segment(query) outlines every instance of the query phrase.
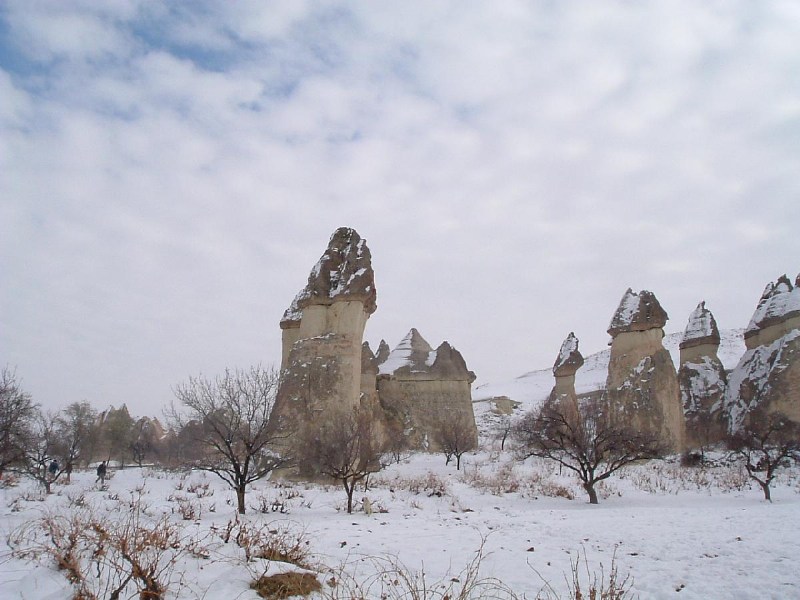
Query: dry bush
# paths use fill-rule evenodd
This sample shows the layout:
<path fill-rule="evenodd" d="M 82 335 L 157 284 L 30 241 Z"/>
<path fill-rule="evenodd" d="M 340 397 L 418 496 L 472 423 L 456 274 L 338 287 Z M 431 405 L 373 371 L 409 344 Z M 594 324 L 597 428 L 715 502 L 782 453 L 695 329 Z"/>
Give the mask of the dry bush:
<path fill-rule="evenodd" d="M 518 492 L 521 486 L 520 480 L 515 471 L 515 465 L 509 462 L 501 465 L 487 474 L 477 465 L 472 469 L 466 469 L 461 477 L 461 481 L 469 485 L 482 492 L 488 492 L 496 496 L 501 496 L 504 494 Z"/>
<path fill-rule="evenodd" d="M 559 482 L 548 472 L 535 471 L 524 481 L 520 492 L 523 497 L 535 499 L 539 497 L 558 497 L 573 500 L 575 499 L 575 493 L 571 488 Z"/>
<path fill-rule="evenodd" d="M 212 531 L 225 543 L 234 543 L 243 550 L 247 562 L 256 559 L 284 562 L 303 568 L 309 568 L 311 563 L 310 550 L 310 543 L 304 532 L 297 532 L 284 523 L 250 523 L 240 520 L 236 517 L 221 528 L 212 526 Z"/>
<path fill-rule="evenodd" d="M 535 600 L 627 600 L 633 597 L 631 589 L 633 584 L 633 578 L 629 573 L 621 577 L 616 560 L 616 547 L 612 556 L 612 558 L 607 579 L 603 563 L 599 567 L 599 572 L 590 570 L 584 550 L 582 561 L 580 550 L 575 559 L 570 559 L 570 573 L 565 578 L 568 592 L 566 596 L 559 594 L 549 583 L 545 581 L 544 589 L 538 593 Z M 584 588 L 584 571 L 586 580 Z"/>
<path fill-rule="evenodd" d="M 191 494 L 195 494 L 198 498 L 202 498 L 209 497 L 214 495 L 214 490 L 210 488 L 210 484 L 207 482 L 199 483 L 201 482 L 195 482 L 190 484 L 186 488 L 186 492 Z"/>
<path fill-rule="evenodd" d="M 128 589 L 131 585 L 140 599 L 157 600 L 162 598 L 170 585 L 174 583 L 173 572 L 181 555 L 203 556 L 202 541 L 186 535 L 179 526 L 170 522 L 166 516 L 156 521 L 147 520 L 144 513 L 135 507 L 130 513 L 122 508 L 126 503 L 121 503 L 117 511 L 111 514 L 101 515 L 90 507 L 79 508 L 69 516 L 52 513 L 26 523 L 11 534 L 9 541 L 15 556 L 25 559 L 55 563 L 56 568 L 63 571 L 75 590 L 75 598 L 115 600 L 124 597 L 131 597 Z"/>
<path fill-rule="evenodd" d="M 344 565 L 330 576 L 327 582 L 327 586 L 321 595 L 328 600 L 365 600 L 373 598 L 384 600 L 475 600 L 479 599 L 500 600 L 515 600 L 519 598 L 511 589 L 498 579 L 480 576 L 480 568 L 485 555 L 483 542 L 475 556 L 460 572 L 454 575 L 447 574 L 440 579 L 431 582 L 423 570 L 410 569 L 395 557 L 370 557 L 363 560 L 372 572 L 362 579 L 346 572 L 348 565 Z"/>
<path fill-rule="evenodd" d="M 390 480 L 386 480 L 381 478 L 375 478 L 371 484 L 375 487 L 386 487 L 393 492 L 400 490 L 407 491 L 414 494 L 425 494 L 429 497 L 435 496 L 440 497 L 447 495 L 449 492 L 449 487 L 446 480 L 442 479 L 439 475 L 429 472 L 422 476 L 412 477 L 402 477 L 398 476 Z"/>
<path fill-rule="evenodd" d="M 708 463 L 688 468 L 675 463 L 663 462 L 628 469 L 620 474 L 620 479 L 627 479 L 636 487 L 641 490 L 652 494 L 677 494 L 682 491 L 705 491 L 710 492 L 719 491 L 724 493 L 737 492 L 748 488 L 750 484 L 746 472 L 738 465 L 724 462 Z"/>
<path fill-rule="evenodd" d="M 295 596 L 307 596 L 322 589 L 322 585 L 314 574 L 292 571 L 268 575 L 262 575 L 250 585 L 262 598 L 279 600 Z"/>

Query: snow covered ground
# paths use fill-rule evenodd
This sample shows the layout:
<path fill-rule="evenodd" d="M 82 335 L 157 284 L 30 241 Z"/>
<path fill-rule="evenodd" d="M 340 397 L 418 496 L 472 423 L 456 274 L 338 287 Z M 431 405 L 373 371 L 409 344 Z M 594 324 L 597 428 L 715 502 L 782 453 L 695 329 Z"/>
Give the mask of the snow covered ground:
<path fill-rule="evenodd" d="M 520 598 L 568 598 L 573 565 L 578 561 L 584 589 L 593 576 L 608 575 L 614 560 L 621 577 L 630 576 L 632 597 L 647 599 L 727 599 L 800 598 L 800 537 L 800 467 L 783 472 L 773 489 L 773 503 L 767 503 L 737 467 L 683 468 L 668 460 L 632 466 L 599 487 L 600 505 L 590 505 L 575 479 L 542 461 L 519 462 L 508 452 L 500 452 L 489 434 L 497 420 L 485 398 L 505 395 L 521 403 L 517 415 L 543 401 L 554 384 L 550 368 L 526 374 L 512 381 L 483 386 L 474 391 L 483 451 L 465 456 L 463 470 L 445 465 L 442 455 L 415 454 L 372 477 L 369 492 L 357 491 L 356 498 L 369 497 L 374 513 L 345 513 L 345 494 L 339 487 L 259 482 L 248 492 L 248 513 L 236 527 L 300 535 L 321 583 L 336 579 L 338 587 L 325 587 L 327 598 L 346 598 L 346 586 L 373 581 L 376 572 L 397 561 L 427 582 L 458 586 L 465 578 L 464 570 L 482 546 L 480 575 L 499 579 Z M 64 574 L 47 558 L 35 563 L 12 556 L 8 537 L 44 517 L 90 512 L 107 519 L 127 519 L 138 504 L 143 522 L 154 523 L 163 518 L 180 529 L 180 535 L 201 539 L 195 551 L 177 559 L 168 577 L 167 598 L 245 600 L 259 598 L 249 585 L 260 573 L 290 569 L 284 562 L 246 561 L 241 546 L 223 541 L 221 532 L 235 522 L 235 496 L 214 475 L 197 472 L 185 474 L 135 468 L 117 471 L 104 490 L 97 489 L 93 472 L 76 472 L 70 485 L 55 485 L 53 495 L 43 498 L 33 482 L 22 480 L 14 487 L 0 488 L 0 599 L 67 600 L 74 593 Z M 575 382 L 579 392 L 598 389 L 604 384 L 609 355 L 607 350 L 588 356 Z M 744 350 L 741 331 L 723 331 L 720 357 L 726 368 L 733 368 Z M 33 545 L 33 529 L 17 537 L 17 548 Z M 679 334 L 664 339 L 677 363 Z M 372 585 L 370 597 L 380 597 L 378 586 Z M 132 586 L 122 598 L 136 597 Z"/>
<path fill-rule="evenodd" d="M 428 583 L 457 577 L 484 543 L 481 575 L 499 578 L 521 597 L 535 598 L 547 583 L 564 598 L 572 562 L 581 557 L 581 570 L 608 574 L 614 554 L 620 574 L 633 577 L 632 592 L 643 598 L 800 598 L 797 558 L 800 553 L 800 471 L 785 472 L 773 493 L 774 503 L 766 503 L 735 468 L 723 467 L 713 470 L 681 469 L 668 461 L 632 467 L 603 486 L 600 505 L 590 506 L 576 481 L 541 462 L 520 464 L 508 454 L 494 451 L 468 455 L 462 473 L 445 464 L 441 455 L 418 455 L 375 476 L 368 492 L 375 514 L 345 514 L 345 496 L 340 488 L 300 484 L 287 488 L 260 481 L 249 494 L 246 523 L 274 530 L 285 527 L 304 535 L 322 582 L 341 576 L 338 568 L 362 581 L 375 571 L 374 557 L 395 557 L 411 571 L 424 571 Z M 111 519 L 128 515 L 132 499 L 140 495 L 145 519 L 155 521 L 162 516 L 194 535 L 222 529 L 234 519 L 235 498 L 213 475 L 196 472 L 189 475 L 131 468 L 116 472 L 105 490 L 95 488 L 93 472 L 78 472 L 70 485 L 56 485 L 54 494 L 41 501 L 32 481 L 0 490 L 3 550 L 0 566 L 0 598 L 51 600 L 71 598 L 70 584 L 51 562 L 33 563 L 10 557 L 7 534 L 44 515 L 63 514 L 88 508 Z M 167 598 L 257 599 L 249 584 L 263 561 L 246 564 L 239 548 L 222 542 L 218 533 L 204 539 L 208 557 L 186 556 L 175 565 Z M 182 520 L 179 502 L 190 502 L 198 512 L 194 520 Z M 283 501 L 286 513 L 258 510 Z"/>

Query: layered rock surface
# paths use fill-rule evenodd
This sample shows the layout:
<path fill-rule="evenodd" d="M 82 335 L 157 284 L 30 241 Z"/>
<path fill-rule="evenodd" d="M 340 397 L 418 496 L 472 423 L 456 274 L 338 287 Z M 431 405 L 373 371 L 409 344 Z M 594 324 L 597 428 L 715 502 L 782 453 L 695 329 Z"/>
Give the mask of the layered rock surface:
<path fill-rule="evenodd" d="M 612 337 L 608 376 L 606 384 L 608 403 L 613 418 L 640 431 L 649 431 L 658 436 L 666 446 L 676 451 L 683 450 L 685 430 L 676 371 L 668 351 L 662 346 L 663 327 L 669 317 L 652 293 L 645 290 L 636 294 L 629 288 L 623 296 L 607 330 Z"/>
<path fill-rule="evenodd" d="M 552 370 L 556 381 L 550 396 L 550 400 L 554 402 L 559 402 L 567 400 L 573 403 L 577 402 L 577 398 L 575 390 L 575 375 L 578 369 L 584 364 L 584 360 L 579 350 L 579 341 L 572 331 L 562 343 L 559 353 Z"/>
<path fill-rule="evenodd" d="M 412 329 L 379 366 L 377 382 L 379 401 L 390 418 L 398 419 L 407 435 L 411 448 L 437 451 L 433 428 L 446 420 L 455 420 L 467 423 L 475 444 L 477 444 L 477 428 L 475 424 L 471 395 L 471 385 L 476 375 L 468 369 L 462 355 L 445 340 L 435 351 L 416 329 Z"/>
<path fill-rule="evenodd" d="M 703 448 L 721 441 L 727 431 L 727 421 L 724 410 L 724 400 L 727 384 L 727 377 L 725 369 L 718 355 L 720 340 L 720 333 L 712 313 L 705 306 L 705 302 L 701 302 L 690 316 L 680 344 L 680 367 L 678 371 L 678 380 L 686 426 L 686 438 L 687 448 Z"/>
<path fill-rule="evenodd" d="M 354 229 L 340 227 L 331 237 L 327 248 L 310 273 L 307 284 L 296 296 L 284 314 L 280 324 L 283 336 L 282 379 L 272 417 L 274 426 L 281 427 L 295 425 L 328 409 L 354 408 L 359 405 L 362 387 L 362 340 L 365 324 L 376 308 L 376 292 L 369 248 Z"/>
<path fill-rule="evenodd" d="M 729 377 L 729 383 L 725 401 L 730 418 L 731 430 L 736 431 L 748 417 L 760 418 L 773 413 L 782 413 L 794 421 L 800 422 L 800 274 L 793 284 L 785 275 L 766 287 L 745 333 L 746 351 Z"/>

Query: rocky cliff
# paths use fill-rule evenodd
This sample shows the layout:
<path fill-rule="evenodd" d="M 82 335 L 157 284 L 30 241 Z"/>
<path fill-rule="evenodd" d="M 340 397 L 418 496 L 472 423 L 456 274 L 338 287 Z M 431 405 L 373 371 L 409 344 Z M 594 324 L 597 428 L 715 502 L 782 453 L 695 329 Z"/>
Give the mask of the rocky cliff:
<path fill-rule="evenodd" d="M 762 418 L 769 414 L 780 412 L 795 421 L 800 422 L 800 274 L 793 283 L 784 275 L 775 282 L 767 285 L 745 332 L 746 351 L 731 374 L 725 400 L 730 419 L 731 430 L 737 430 L 748 417 Z"/>
<path fill-rule="evenodd" d="M 630 425 L 641 431 L 649 431 L 659 436 L 666 446 L 676 451 L 682 450 L 684 445 L 685 428 L 675 367 L 668 352 L 662 345 L 663 328 L 668 318 L 666 311 L 660 305 L 654 294 L 646 290 L 636 293 L 629 288 L 624 294 L 608 328 L 608 333 L 612 336 L 610 360 L 606 385 L 609 407 L 613 418 Z"/>
<path fill-rule="evenodd" d="M 705 306 L 705 302 L 701 302 L 690 316 L 680 344 L 680 366 L 678 372 L 678 379 L 684 415 L 686 422 L 686 443 L 688 448 L 705 448 L 722 440 L 727 429 L 727 420 L 724 408 L 724 400 L 727 384 L 727 374 L 718 354 L 720 342 L 720 333 L 712 313 Z"/>
<path fill-rule="evenodd" d="M 340 227 L 331 237 L 327 248 L 311 271 L 306 285 L 295 297 L 280 322 L 283 336 L 282 361 L 282 381 L 278 393 L 272 419 L 276 427 L 291 426 L 331 408 L 355 407 L 359 405 L 362 388 L 362 336 L 367 319 L 376 309 L 376 291 L 369 247 L 354 229 Z"/>
<path fill-rule="evenodd" d="M 579 350 L 579 341 L 572 331 L 571 331 L 562 344 L 552 370 L 556 381 L 550 396 L 550 401 L 557 402 L 568 401 L 573 404 L 577 403 L 577 398 L 575 390 L 575 375 L 578 369 L 584 364 L 584 360 Z"/>
<path fill-rule="evenodd" d="M 462 355 L 445 340 L 435 351 L 416 329 L 412 329 L 380 365 L 377 381 L 379 401 L 389 416 L 399 421 L 407 434 L 409 444 L 412 448 L 437 451 L 434 429 L 440 424 L 449 420 L 465 423 L 476 445 L 477 435 L 471 399 L 471 385 L 476 375 L 468 369 Z"/>

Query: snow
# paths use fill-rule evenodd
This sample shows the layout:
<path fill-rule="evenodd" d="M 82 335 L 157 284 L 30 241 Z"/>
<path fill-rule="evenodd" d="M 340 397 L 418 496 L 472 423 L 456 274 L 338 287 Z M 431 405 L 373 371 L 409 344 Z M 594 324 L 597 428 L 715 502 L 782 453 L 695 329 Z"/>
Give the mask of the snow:
<path fill-rule="evenodd" d="M 473 399 L 478 402 L 497 396 L 507 396 L 514 400 L 522 403 L 521 410 L 528 410 L 542 404 L 554 386 L 555 380 L 551 369 L 543 369 L 530 372 L 511 380 L 480 385 L 473 390 Z M 584 358 L 584 364 L 575 374 L 575 385 L 576 393 L 581 394 L 603 389 L 606 382 L 611 349 L 607 348 Z M 737 329 L 720 331 L 721 342 L 718 351 L 718 357 L 727 370 L 733 369 L 746 350 L 743 338 L 743 330 Z M 684 333 L 672 333 L 664 337 L 662 343 L 669 352 L 677 370 L 680 366 L 680 351 L 679 346 Z"/>
<path fill-rule="evenodd" d="M 726 403 L 729 408 L 732 426 L 735 430 L 748 410 L 756 405 L 769 389 L 769 376 L 787 367 L 788 361 L 783 359 L 783 353 L 789 343 L 800 337 L 800 330 L 793 330 L 770 344 L 758 346 L 745 352 L 736 368 L 729 377 Z M 755 391 L 750 405 L 746 405 L 740 400 L 739 395 L 742 384 L 746 379 L 751 383 Z"/>
<path fill-rule="evenodd" d="M 262 480 L 248 492 L 248 514 L 241 520 L 249 525 L 303 532 L 321 582 L 329 580 L 331 568 L 362 580 L 373 572 L 374 558 L 391 557 L 415 572 L 423 569 L 428 583 L 456 578 L 483 543 L 482 577 L 497 577 L 517 593 L 531 599 L 548 584 L 564 598 L 572 562 L 581 557 L 590 571 L 607 575 L 614 555 L 620 575 L 631 575 L 633 596 L 650 599 L 777 598 L 800 597 L 796 563 L 800 542 L 796 534 L 800 525 L 799 471 L 783 471 L 773 490 L 773 503 L 763 502 L 760 490 L 746 484 L 737 469 L 681 469 L 673 463 L 662 462 L 632 467 L 600 486 L 600 505 L 589 505 L 577 481 L 544 462 L 518 462 L 507 453 L 485 451 L 467 455 L 463 472 L 445 466 L 443 456 L 420 454 L 375 476 L 368 492 L 375 514 L 344 513 L 345 494 L 339 487 L 297 484 L 287 488 Z M 56 485 L 54 494 L 38 502 L 32 482 L 22 481 L 18 487 L 0 489 L 0 534 L 5 545 L 8 533 L 46 513 L 69 513 L 70 498 L 82 497 L 100 513 L 113 515 L 141 489 L 149 520 L 165 516 L 190 534 L 207 534 L 234 519 L 233 494 L 215 477 L 196 472 L 189 475 L 134 468 L 116 472 L 104 492 L 94 487 L 94 472 L 76 472 L 70 485 Z M 240 551 L 213 534 L 208 537 L 209 558 L 183 557 L 175 564 L 167 599 L 230 598 L 258 600 L 248 583 L 267 566 L 260 559 L 246 564 Z M 2 599 L 66 600 L 72 596 L 66 577 L 47 562 L 37 564 L 10 557 L 6 547 L 0 565 Z M 192 496 L 187 490 L 190 482 L 207 483 L 213 495 L 192 499 L 202 511 L 196 520 L 182 521 L 175 498 Z M 261 499 L 285 498 L 286 514 L 253 510 Z M 431 495 L 423 488 L 426 481 L 438 482 L 442 495 Z M 289 569 L 284 563 L 269 564 L 270 572 Z"/>
<path fill-rule="evenodd" d="M 427 352 L 424 363 L 424 365 L 428 367 L 432 366 L 436 359 L 437 354 L 421 336 L 415 329 L 412 329 L 391 352 L 385 361 L 379 365 L 379 374 L 392 374 L 399 369 L 413 364 L 412 358 L 414 339 L 416 338 L 419 346 Z"/>
<path fill-rule="evenodd" d="M 634 317 L 638 313 L 640 299 L 638 294 L 634 292 L 629 287 L 622 298 L 609 326 L 609 329 L 625 327 L 631 325 Z"/>
<path fill-rule="evenodd" d="M 564 341 L 561 346 L 559 353 L 554 369 L 566 363 L 572 354 L 578 352 L 578 340 L 572 331 Z"/>
<path fill-rule="evenodd" d="M 785 317 L 793 313 L 800 313 L 800 286 L 793 287 L 790 281 L 784 277 L 775 284 L 769 284 L 765 290 L 761 301 L 755 311 L 746 330 L 751 331 L 759 329 L 766 320 Z"/>
<path fill-rule="evenodd" d="M 703 338 L 713 335 L 716 329 L 716 325 L 712 313 L 705 307 L 705 303 L 703 300 L 691 314 L 686 328 L 683 335 L 682 341 L 686 341 Z"/>

